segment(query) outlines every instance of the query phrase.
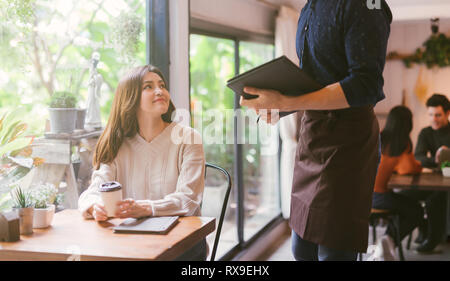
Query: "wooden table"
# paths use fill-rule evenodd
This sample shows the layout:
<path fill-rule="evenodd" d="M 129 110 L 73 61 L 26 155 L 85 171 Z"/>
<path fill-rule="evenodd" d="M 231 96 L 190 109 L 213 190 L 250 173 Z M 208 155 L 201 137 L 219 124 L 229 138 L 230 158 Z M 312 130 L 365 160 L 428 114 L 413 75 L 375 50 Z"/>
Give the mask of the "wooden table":
<path fill-rule="evenodd" d="M 44 229 L 34 229 L 34 234 L 27 236 L 21 234 L 21 240 L 17 242 L 0 242 L 0 260 L 123 260 L 172 260 L 200 241 L 215 230 L 215 218 L 199 217 L 181 217 L 177 225 L 165 235 L 155 234 L 119 234 L 113 233 L 112 227 L 124 221 L 120 219 L 112 219 L 106 222 L 98 223 L 93 220 L 85 220 L 78 211 L 72 209 L 56 213 L 51 227 Z"/>
<path fill-rule="evenodd" d="M 393 189 L 395 188 L 402 189 L 431 190 L 436 191 L 450 191 L 450 177 L 445 177 L 440 173 L 423 173 L 416 175 L 403 175 L 393 174 L 388 184 L 388 188 Z"/>
<path fill-rule="evenodd" d="M 440 191 L 446 191 L 447 193 L 446 198 L 447 196 L 446 213 L 446 234 L 450 237 L 450 211 L 449 207 L 450 195 L 450 177 L 444 177 L 441 173 L 435 172 L 424 172 L 417 175 L 403 175 L 393 174 L 388 184 L 388 189 L 404 189 L 417 190 Z"/>

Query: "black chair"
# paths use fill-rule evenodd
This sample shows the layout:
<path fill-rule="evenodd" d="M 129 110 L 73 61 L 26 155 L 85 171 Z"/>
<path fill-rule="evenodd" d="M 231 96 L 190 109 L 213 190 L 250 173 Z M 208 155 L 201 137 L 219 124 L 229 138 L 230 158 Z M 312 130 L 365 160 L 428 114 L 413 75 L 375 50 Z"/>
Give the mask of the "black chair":
<path fill-rule="evenodd" d="M 389 210 L 375 209 L 372 208 L 369 219 L 369 223 L 372 227 L 372 234 L 373 244 L 377 243 L 376 242 L 376 227 L 381 219 L 386 220 L 389 226 L 391 226 L 394 231 L 394 235 L 395 235 L 394 239 L 397 246 L 400 260 L 403 261 L 405 260 L 402 246 L 400 238 L 399 225 L 400 218 L 398 214 L 394 213 Z"/>
<path fill-rule="evenodd" d="M 410 250 L 412 238 L 412 231 L 409 235 L 407 242 L 407 244 L 406 248 L 409 250 Z M 421 206 L 424 211 L 424 215 L 425 217 L 427 216 L 426 211 L 426 202 L 421 200 L 419 202 Z M 419 232 L 420 234 L 420 229 Z"/>
<path fill-rule="evenodd" d="M 216 170 L 220 172 L 225 176 L 227 183 L 227 187 L 222 204 L 217 228 L 211 255 L 210 260 L 214 261 L 219 241 L 223 223 L 225 215 L 229 197 L 231 191 L 232 183 L 231 177 L 229 173 L 224 169 L 216 165 L 210 164 L 211 163 L 206 163 L 205 168 L 205 180 L 207 173 L 208 169 L 212 169 Z M 203 200 L 204 201 L 209 199 L 204 197 Z"/>

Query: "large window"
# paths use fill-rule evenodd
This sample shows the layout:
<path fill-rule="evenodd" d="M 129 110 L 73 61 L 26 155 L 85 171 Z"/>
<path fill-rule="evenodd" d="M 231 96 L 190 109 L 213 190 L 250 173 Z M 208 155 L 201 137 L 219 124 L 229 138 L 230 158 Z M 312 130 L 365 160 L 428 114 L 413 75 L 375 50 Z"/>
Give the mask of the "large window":
<path fill-rule="evenodd" d="M 278 127 L 270 128 L 262 121 L 257 127 L 255 123 L 256 115 L 252 110 L 242 110 L 238 125 L 235 132 L 233 116 L 236 109 L 234 93 L 226 85 L 226 81 L 236 75 L 270 60 L 274 58 L 274 46 L 270 44 L 240 41 L 235 38 L 198 34 L 192 33 L 190 37 L 190 71 L 191 83 L 190 96 L 193 127 L 202 132 L 206 157 L 206 161 L 219 165 L 226 169 L 232 176 L 234 184 L 222 232 L 217 256 L 221 256 L 235 246 L 250 239 L 280 213 L 278 169 Z M 207 177 L 206 185 L 220 185 L 220 181 Z M 236 150 L 235 141 L 235 134 L 244 137 L 239 140 L 240 149 Z M 263 140 L 261 132 L 266 132 L 269 128 L 270 133 Z M 236 169 L 236 164 L 243 169 Z M 218 132 L 222 134 L 216 138 Z"/>
<path fill-rule="evenodd" d="M 102 95 L 100 101 L 102 118 L 105 125 L 117 83 L 124 70 L 138 64 L 146 64 L 145 43 L 145 0 L 0 0 L 0 67 L 0 103 L 1 111 L 14 110 L 20 106 L 25 108 L 22 120 L 28 124 L 31 133 L 39 137 L 44 133 L 45 121 L 48 117 L 46 100 L 56 91 L 70 91 L 78 97 L 78 107 L 84 107 L 87 97 L 89 70 L 89 61 L 95 51 L 101 56 L 98 68 L 103 77 Z"/>
<path fill-rule="evenodd" d="M 276 129 L 272 130 L 262 121 L 258 126 L 259 131 L 257 144 L 251 144 L 250 128 L 255 125 L 248 122 L 246 128 L 246 135 L 249 143 L 244 144 L 243 152 L 244 184 L 245 196 L 244 209 L 245 213 L 244 226 L 244 239 L 249 239 L 276 216 L 280 211 L 278 171 L 278 134 Z M 250 42 L 239 42 L 239 69 L 241 73 L 266 62 L 274 58 L 274 46 L 272 45 Z M 273 132 L 270 134 L 265 135 L 260 132 Z"/>
<path fill-rule="evenodd" d="M 234 147 L 233 142 L 225 143 L 226 134 L 234 133 L 227 130 L 226 119 L 219 125 L 214 115 L 219 112 L 223 112 L 227 109 L 233 109 L 234 101 L 234 94 L 230 89 L 224 86 L 229 78 L 235 75 L 235 41 L 228 39 L 218 38 L 192 34 L 190 37 L 190 60 L 191 82 L 190 96 L 193 127 L 202 130 L 203 139 L 206 161 L 221 166 L 231 174 L 233 182 L 235 182 L 234 167 Z M 235 219 L 237 206 L 235 198 L 236 197 L 235 188 L 233 188 L 221 236 L 217 257 L 228 251 L 239 243 L 236 233 L 236 223 Z M 216 186 L 222 190 L 227 186 L 222 184 L 223 177 L 208 176 L 205 184 L 209 186 Z M 208 139 L 215 134 L 208 129 L 215 129 L 213 124 L 217 124 L 219 131 L 221 129 L 223 138 L 217 143 L 209 143 Z M 215 194 L 204 194 L 204 196 L 217 196 L 217 202 L 222 198 L 223 192 L 218 192 Z M 204 215 L 214 215 L 218 213 L 213 210 L 210 214 L 207 209 Z M 212 239 L 215 235 L 210 235 L 208 239 Z M 210 198 L 209 201 L 215 201 Z"/>
<path fill-rule="evenodd" d="M 94 54 L 100 58 L 97 68 L 103 79 L 100 98 L 101 116 L 104 126 L 107 120 L 117 84 L 124 71 L 136 65 L 146 64 L 146 32 L 145 28 L 146 16 L 146 0 L 0 0 L 0 117 L 6 112 L 14 112 L 15 116 L 28 126 L 26 133 L 38 137 L 43 136 L 48 118 L 47 101 L 57 91 L 70 92 L 77 96 L 77 108 L 85 108 L 88 92 L 90 60 Z M 0 210 L 8 209 L 11 205 L 9 181 L 0 183 Z M 9 180 L 9 176 L 0 175 L 0 180 Z"/>

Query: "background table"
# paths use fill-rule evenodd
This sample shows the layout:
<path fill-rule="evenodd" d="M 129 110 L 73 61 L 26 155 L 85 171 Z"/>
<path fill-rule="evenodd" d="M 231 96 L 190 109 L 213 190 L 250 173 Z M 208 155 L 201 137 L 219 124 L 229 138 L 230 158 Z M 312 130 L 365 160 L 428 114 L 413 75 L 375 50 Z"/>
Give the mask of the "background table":
<path fill-rule="evenodd" d="M 46 229 L 34 229 L 34 234 L 27 236 L 21 234 L 21 240 L 17 242 L 0 242 L 0 260 L 123 260 L 172 260 L 206 237 L 210 233 L 215 230 L 215 218 L 199 217 L 180 217 L 178 224 L 165 235 L 157 234 L 121 234 L 113 233 L 112 227 L 121 223 L 123 219 L 113 219 L 106 222 L 98 223 L 93 220 L 85 220 L 77 210 L 65 210 L 55 214 L 52 226 Z"/>
<path fill-rule="evenodd" d="M 447 236 L 450 236 L 450 177 L 445 177 L 440 173 L 435 172 L 431 173 L 430 172 L 427 172 L 416 175 L 403 175 L 393 174 L 388 184 L 388 189 L 413 189 L 417 190 L 440 191 L 447 191 L 447 209 L 445 210 L 447 218 L 446 221 L 446 232 Z"/>
<path fill-rule="evenodd" d="M 396 188 L 403 189 L 416 189 L 423 190 L 446 191 L 450 191 L 450 177 L 445 177 L 439 173 L 422 173 L 417 175 L 403 175 L 393 174 L 388 184 L 388 188 L 392 189 Z"/>

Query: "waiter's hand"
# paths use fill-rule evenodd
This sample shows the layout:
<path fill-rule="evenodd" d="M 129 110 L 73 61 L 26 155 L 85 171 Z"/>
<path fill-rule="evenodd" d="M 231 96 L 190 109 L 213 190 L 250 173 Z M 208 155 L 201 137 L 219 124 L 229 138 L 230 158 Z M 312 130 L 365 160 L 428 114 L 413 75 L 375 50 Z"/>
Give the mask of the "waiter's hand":
<path fill-rule="evenodd" d="M 267 123 L 274 124 L 278 122 L 279 118 L 279 111 L 283 110 L 286 102 L 286 97 L 282 95 L 279 91 L 266 89 L 261 89 L 250 87 L 244 87 L 244 92 L 249 94 L 258 96 L 257 98 L 251 99 L 244 99 L 241 95 L 240 100 L 240 105 L 255 110 L 257 114 L 263 113 L 260 118 Z M 266 110 L 267 114 L 263 114 L 265 113 L 260 110 Z"/>

